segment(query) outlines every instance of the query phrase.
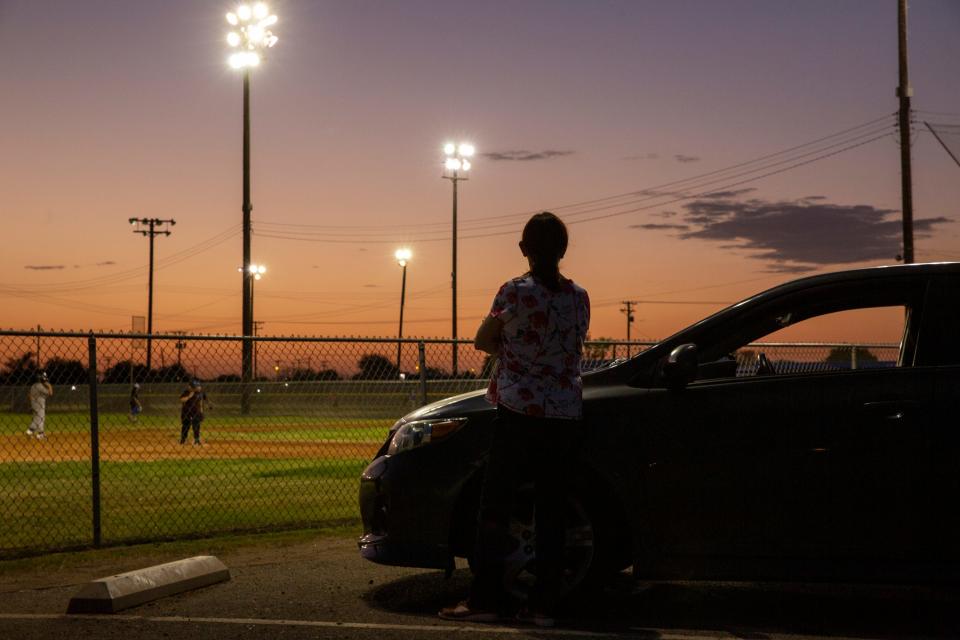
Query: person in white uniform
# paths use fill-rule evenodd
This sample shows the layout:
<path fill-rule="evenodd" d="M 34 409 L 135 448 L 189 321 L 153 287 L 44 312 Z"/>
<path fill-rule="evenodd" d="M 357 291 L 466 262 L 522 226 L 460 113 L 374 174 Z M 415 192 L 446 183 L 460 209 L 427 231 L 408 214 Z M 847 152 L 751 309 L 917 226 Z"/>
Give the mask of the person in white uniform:
<path fill-rule="evenodd" d="M 45 372 L 40 372 L 35 383 L 30 388 L 28 392 L 28 396 L 33 414 L 31 422 L 26 432 L 27 435 L 41 440 L 46 438 L 45 429 L 45 419 L 46 399 L 53 395 L 53 388 L 49 381 Z"/>

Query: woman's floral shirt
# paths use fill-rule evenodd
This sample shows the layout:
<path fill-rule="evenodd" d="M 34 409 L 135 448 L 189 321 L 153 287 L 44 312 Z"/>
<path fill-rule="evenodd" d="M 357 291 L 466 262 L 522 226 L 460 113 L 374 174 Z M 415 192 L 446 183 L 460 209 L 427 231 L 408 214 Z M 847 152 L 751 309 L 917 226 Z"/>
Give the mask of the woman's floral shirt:
<path fill-rule="evenodd" d="M 582 383 L 580 373 L 582 350 L 590 320 L 590 304 L 587 292 L 570 280 L 561 277 L 561 290 L 554 292 L 539 283 L 528 273 L 503 284 L 494 299 L 490 315 L 503 321 L 499 358 L 486 395 L 488 402 L 502 405 L 516 412 L 536 417 L 578 419 L 582 417 Z"/>

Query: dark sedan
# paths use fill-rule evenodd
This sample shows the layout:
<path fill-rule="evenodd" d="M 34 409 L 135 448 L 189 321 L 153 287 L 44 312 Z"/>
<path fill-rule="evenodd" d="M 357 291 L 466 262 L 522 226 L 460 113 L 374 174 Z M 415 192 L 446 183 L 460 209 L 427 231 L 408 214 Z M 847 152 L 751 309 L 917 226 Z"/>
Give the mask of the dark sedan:
<path fill-rule="evenodd" d="M 576 464 L 570 469 L 567 544 L 568 581 L 572 584 L 628 567 L 647 577 L 831 579 L 957 579 L 960 551 L 960 264 L 923 264 L 855 270 L 804 278 L 765 291 L 719 312 L 631 358 L 584 375 L 585 429 Z M 362 556 L 378 563 L 449 569 L 455 556 L 469 558 L 474 540 L 479 490 L 494 412 L 478 391 L 428 405 L 400 419 L 360 481 L 360 504 L 365 533 L 359 541 Z M 752 348 L 749 367 L 741 360 L 747 346 L 790 326 L 868 309 L 884 309 L 902 328 L 898 351 L 867 366 L 795 366 Z M 521 490 L 515 509 L 512 572 L 535 570 L 531 497 Z"/>

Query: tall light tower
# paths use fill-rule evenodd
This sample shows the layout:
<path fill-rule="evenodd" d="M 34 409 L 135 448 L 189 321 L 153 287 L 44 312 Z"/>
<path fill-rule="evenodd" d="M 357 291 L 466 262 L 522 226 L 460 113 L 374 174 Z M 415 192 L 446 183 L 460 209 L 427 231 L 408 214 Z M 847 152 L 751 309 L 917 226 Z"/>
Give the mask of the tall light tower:
<path fill-rule="evenodd" d="M 474 156 L 476 150 L 472 144 L 464 142 L 457 144 L 449 142 L 444 145 L 445 162 L 443 178 L 451 181 L 453 189 L 452 212 L 452 327 L 451 336 L 453 340 L 452 347 L 452 376 L 456 377 L 458 373 L 458 345 L 456 341 L 458 337 L 457 322 L 457 219 L 458 197 L 458 181 L 468 179 L 466 174 L 471 170 L 470 158 Z"/>
<path fill-rule="evenodd" d="M 399 266 L 402 267 L 402 280 L 400 304 L 400 310 L 398 334 L 397 355 L 397 367 L 399 373 L 401 369 L 401 355 L 403 328 L 403 323 L 407 267 L 409 261 L 412 257 L 412 253 L 410 249 L 406 248 L 400 248 L 395 253 L 395 257 Z"/>
<path fill-rule="evenodd" d="M 243 71 L 243 205 L 242 328 L 243 341 L 241 378 L 244 383 L 241 402 L 241 411 L 245 414 L 249 412 L 249 391 L 247 387 L 253 376 L 253 345 L 250 339 L 253 333 L 252 298 L 253 276 L 250 272 L 250 239 L 252 206 L 250 196 L 250 103 L 249 99 L 250 71 L 259 65 L 266 50 L 274 46 L 279 39 L 268 29 L 278 21 L 277 15 L 271 14 L 265 3 L 240 4 L 235 11 L 227 14 L 226 19 L 232 29 L 227 36 L 227 44 L 237 50 L 229 56 L 229 63 L 232 68 Z"/>
<path fill-rule="evenodd" d="M 175 225 L 175 220 L 171 219 L 145 218 L 132 218 L 127 221 L 134 227 L 133 232 L 144 236 L 149 237 L 149 262 L 148 295 L 147 330 L 146 367 L 149 373 L 152 362 L 152 329 L 154 254 L 154 238 L 158 235 L 170 236 L 171 232 L 168 227 Z M 38 367 L 39 365 L 39 346 L 38 348 Z"/>

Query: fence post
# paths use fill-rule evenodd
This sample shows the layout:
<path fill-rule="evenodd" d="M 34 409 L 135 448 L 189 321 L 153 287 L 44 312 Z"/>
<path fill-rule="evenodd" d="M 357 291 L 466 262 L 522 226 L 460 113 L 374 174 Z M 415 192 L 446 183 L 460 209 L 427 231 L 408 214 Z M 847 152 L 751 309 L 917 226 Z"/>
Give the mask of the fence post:
<path fill-rule="evenodd" d="M 858 367 L 857 350 L 857 345 L 851 345 L 851 369 L 855 371 Z"/>
<path fill-rule="evenodd" d="M 99 434 L 98 392 L 96 339 L 92 332 L 88 338 L 89 363 L 89 401 L 90 415 L 92 506 L 93 545 L 98 548 L 101 544 L 101 524 Z"/>
<path fill-rule="evenodd" d="M 425 345 L 423 341 L 418 341 L 418 353 L 420 381 L 421 405 L 422 406 L 427 404 L 427 387 L 425 351 Z"/>

